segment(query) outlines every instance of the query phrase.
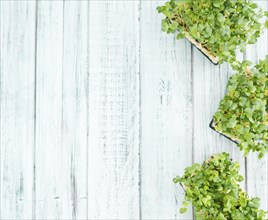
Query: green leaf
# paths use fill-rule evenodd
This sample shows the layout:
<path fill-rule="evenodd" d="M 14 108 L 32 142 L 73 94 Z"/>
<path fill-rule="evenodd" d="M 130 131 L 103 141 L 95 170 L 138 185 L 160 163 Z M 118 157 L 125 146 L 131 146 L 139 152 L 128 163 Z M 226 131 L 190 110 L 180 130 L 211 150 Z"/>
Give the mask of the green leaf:
<path fill-rule="evenodd" d="M 236 126 L 237 122 L 235 119 L 234 120 L 230 120 L 230 121 L 227 125 L 228 128 L 234 128 Z"/>
<path fill-rule="evenodd" d="M 180 213 L 183 214 L 187 211 L 187 208 L 183 207 L 184 208 L 180 208 Z"/>
<path fill-rule="evenodd" d="M 180 181 L 180 177 L 178 176 L 174 178 L 173 181 L 175 184 L 179 182 Z"/>
<path fill-rule="evenodd" d="M 260 206 L 260 199 L 258 198 L 254 198 L 250 201 L 249 201 L 248 205 L 250 206 L 248 207 L 257 208 Z"/>
<path fill-rule="evenodd" d="M 169 25 L 166 19 L 162 20 L 162 30 L 163 32 L 167 32 L 169 27 Z"/>
<path fill-rule="evenodd" d="M 185 38 L 185 34 L 184 33 L 180 33 L 176 35 L 178 36 L 176 37 L 178 40 L 184 38 Z"/>
<path fill-rule="evenodd" d="M 158 6 L 157 9 L 158 13 L 164 12 L 165 8 L 164 6 Z"/>
<path fill-rule="evenodd" d="M 226 220 L 225 216 L 221 213 L 220 212 L 217 218 L 219 220 Z"/>
<path fill-rule="evenodd" d="M 215 2 L 214 1 L 213 6 L 219 8 L 221 6 L 220 2 Z"/>
<path fill-rule="evenodd" d="M 225 19 L 224 15 L 220 13 L 221 14 L 218 14 L 217 20 L 220 22 L 224 22 L 225 20 Z"/>

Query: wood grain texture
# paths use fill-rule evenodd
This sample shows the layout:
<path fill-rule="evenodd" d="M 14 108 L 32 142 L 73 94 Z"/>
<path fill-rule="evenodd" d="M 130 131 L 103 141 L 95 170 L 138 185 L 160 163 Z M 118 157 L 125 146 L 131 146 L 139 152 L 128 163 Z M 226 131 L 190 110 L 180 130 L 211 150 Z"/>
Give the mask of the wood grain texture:
<path fill-rule="evenodd" d="M 62 92 L 63 88 L 62 84 L 63 80 L 63 1 L 39 1 L 37 9 L 37 36 L 36 79 L 36 152 L 35 156 L 36 176 L 36 191 L 35 195 L 36 199 L 35 216 L 38 219 L 60 219 L 62 215 L 63 193 L 68 184 L 64 181 L 62 173 L 63 165 L 63 147 L 61 143 L 62 139 L 62 131 L 63 107 Z"/>
<path fill-rule="evenodd" d="M 180 186 L 173 184 L 172 179 L 177 175 L 182 175 L 184 168 L 195 162 L 200 163 L 214 153 L 225 151 L 230 153 L 232 158 L 240 163 L 242 175 L 246 176 L 243 186 L 251 195 L 261 197 L 261 207 L 267 210 L 268 156 L 259 161 L 255 154 L 250 154 L 246 160 L 235 144 L 209 128 L 210 121 L 226 91 L 226 83 L 233 72 L 227 64 L 215 66 L 186 40 L 177 41 L 174 36 L 161 32 L 161 15 L 157 13 L 156 7 L 166 1 L 70 1 L 58 0 L 51 1 L 0 1 L 0 8 L 0 77 L 1 128 L 0 139 L 0 219 L 84 219 L 193 219 L 193 213 L 191 209 L 183 215 L 178 212 L 185 193 Z M 268 52 L 268 36 L 267 31 L 255 46 L 250 46 L 244 56 L 256 62 Z M 258 4 L 267 9 L 267 1 L 257 0 Z"/>
<path fill-rule="evenodd" d="M 90 1 L 89 18 L 90 35 L 89 38 L 89 122 L 88 157 L 88 214 L 90 219 L 139 219 L 139 98 L 139 59 L 138 55 L 139 45 L 139 22 L 138 18 L 139 2 L 135 1 Z"/>
<path fill-rule="evenodd" d="M 62 88 L 62 139 L 61 143 L 62 151 L 62 162 L 61 166 L 62 178 L 62 184 L 65 186 L 61 188 L 62 197 L 62 219 L 87 219 L 87 136 L 88 128 L 87 124 L 88 114 L 87 110 L 88 88 L 88 12 L 88 2 L 84 1 L 65 1 L 64 5 L 63 48 L 63 65 Z"/>
<path fill-rule="evenodd" d="M 24 2 L 0 1 L 1 29 L 0 28 L 1 47 L 0 65 L 1 79 L 1 143 L 0 153 L 1 167 L 1 181 L 0 202 L 1 200 L 0 215 L 0 219 L 28 219 L 32 218 L 33 171 L 34 128 L 34 112 L 35 60 L 34 56 L 35 48 L 35 2 Z"/>
<path fill-rule="evenodd" d="M 251 152 L 247 158 L 247 173 L 248 181 L 247 179 L 248 191 L 250 196 L 258 196 L 261 200 L 261 206 L 264 210 L 268 210 L 268 157 L 267 153 L 260 161 L 257 157 L 257 154 Z M 258 63 L 259 60 L 264 58 L 268 53 L 268 33 L 267 29 L 266 29 L 259 40 L 255 45 L 251 45 L 247 47 L 246 55 L 246 59 L 248 59 L 252 61 L 254 65 Z M 264 10 L 268 11 L 268 2 L 257 2 Z"/>
<path fill-rule="evenodd" d="M 156 12 L 156 7 L 165 2 L 153 1 L 141 1 L 141 52 L 140 56 L 141 70 L 141 159 L 141 217 L 144 219 L 192 219 L 192 213 L 190 209 L 185 215 L 179 214 L 179 207 L 184 196 L 183 190 L 179 185 L 175 185 L 172 180 L 177 175 L 181 175 L 185 167 L 192 164 L 192 101 L 191 48 L 190 43 L 185 40 L 179 41 L 175 40 L 173 35 L 167 35 L 161 31 L 161 22 L 162 16 Z"/>

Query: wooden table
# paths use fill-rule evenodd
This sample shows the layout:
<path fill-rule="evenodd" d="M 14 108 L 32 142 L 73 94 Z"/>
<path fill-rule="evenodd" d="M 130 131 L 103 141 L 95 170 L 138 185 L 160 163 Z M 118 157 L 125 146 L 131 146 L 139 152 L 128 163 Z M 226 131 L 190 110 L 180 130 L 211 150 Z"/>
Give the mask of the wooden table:
<path fill-rule="evenodd" d="M 268 156 L 259 161 L 256 154 L 250 154 L 246 159 L 235 145 L 209 128 L 209 123 L 225 92 L 227 80 L 233 72 L 226 64 L 215 66 L 186 40 L 177 41 L 174 36 L 161 32 L 161 15 L 156 12 L 156 7 L 165 2 L 153 0 L 121 0 L 59 1 L 1 1 L 0 6 L 1 23 L 0 96 L 1 101 L 0 196 L 0 219 L 87 219 L 193 219 L 191 210 L 183 215 L 178 213 L 184 193 L 180 186 L 173 184 L 172 178 L 183 173 L 185 167 L 195 162 L 200 163 L 212 154 L 224 151 L 229 152 L 232 158 L 241 163 L 241 174 L 245 176 L 243 186 L 251 196 L 260 196 L 262 208 L 268 210 L 267 188 L 268 184 Z M 255 61 L 263 58 L 268 51 L 268 36 L 266 32 L 255 46 L 250 46 L 244 56 Z M 258 3 L 267 9 L 267 0 L 259 0 Z"/>

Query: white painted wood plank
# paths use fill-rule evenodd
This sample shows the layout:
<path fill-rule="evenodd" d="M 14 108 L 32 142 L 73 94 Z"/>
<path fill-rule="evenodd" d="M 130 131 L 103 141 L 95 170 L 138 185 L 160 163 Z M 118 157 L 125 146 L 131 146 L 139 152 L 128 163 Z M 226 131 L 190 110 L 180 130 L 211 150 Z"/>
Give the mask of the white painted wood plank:
<path fill-rule="evenodd" d="M 268 154 L 264 155 L 266 156 L 260 160 L 257 158 L 257 154 L 251 152 L 247 158 L 247 162 L 248 190 L 250 196 L 258 196 L 261 200 L 261 206 L 264 210 L 268 210 Z M 268 53 L 268 33 L 267 28 L 264 33 L 255 45 L 251 45 L 247 48 L 246 55 L 246 59 L 253 61 L 254 66 L 261 59 L 263 59 Z M 264 10 L 268 10 L 268 6 L 267 2 L 257 2 Z"/>
<path fill-rule="evenodd" d="M 61 189 L 62 197 L 62 219 L 87 219 L 87 95 L 88 81 L 87 83 L 88 69 L 88 20 L 88 1 L 65 1 L 64 6 L 64 21 L 63 44 L 63 69 L 62 112 L 62 153 L 61 151 L 62 161 L 61 169 L 62 175 Z"/>
<path fill-rule="evenodd" d="M 61 170 L 63 169 L 62 164 L 63 150 L 61 144 L 62 137 L 61 133 L 62 129 L 62 113 L 63 109 L 62 102 L 62 77 L 63 65 L 62 61 L 63 47 L 63 1 L 38 1 L 37 22 L 37 73 L 36 96 L 36 184 L 36 219 L 60 219 L 62 215 L 62 205 L 63 201 L 62 194 L 65 190 L 66 185 L 62 178 Z"/>
<path fill-rule="evenodd" d="M 0 202 L 1 200 L 0 215 L 0 219 L 32 219 L 32 200 L 33 178 L 33 160 L 34 138 L 34 105 L 35 65 L 34 61 L 35 53 L 35 2 L 30 2 L 22 1 L 18 2 L 10 1 L 1 1 L 0 11 L 1 19 L 1 57 L 0 63 L 1 81 L 1 157 L 1 182 Z"/>
<path fill-rule="evenodd" d="M 88 215 L 89 219 L 139 219 L 139 214 L 139 105 L 139 60 L 138 56 L 139 40 L 138 1 L 90 1 L 89 20 L 89 102 L 88 176 Z"/>
<path fill-rule="evenodd" d="M 193 154 L 194 158 L 194 162 L 201 163 L 212 155 L 217 153 L 226 152 L 230 154 L 232 159 L 240 163 L 240 171 L 241 175 L 245 176 L 245 160 L 237 145 L 226 138 L 212 130 L 209 125 L 215 112 L 217 111 L 220 101 L 225 96 L 227 83 L 229 78 L 233 72 L 230 67 L 226 63 L 216 66 L 210 62 L 207 58 L 196 49 L 194 47 L 193 56 L 193 72 L 194 78 L 193 83 L 194 103 L 193 107 L 194 111 L 194 149 Z M 246 188 L 246 181 L 244 181 L 241 186 Z"/>
<path fill-rule="evenodd" d="M 192 219 L 192 213 L 191 208 L 186 214 L 182 215 L 179 212 L 184 195 L 184 191 L 180 186 L 173 183 L 173 178 L 178 175 L 182 175 L 186 166 L 192 165 L 192 86 L 191 63 L 191 48 L 190 43 L 186 40 L 176 41 L 174 35 L 168 35 L 161 31 L 161 19 L 164 17 L 156 12 L 156 6 L 164 4 L 164 1 L 141 1 L 141 56 L 140 60 L 141 64 L 141 117 L 142 121 L 141 150 L 141 214 L 143 219 Z"/>

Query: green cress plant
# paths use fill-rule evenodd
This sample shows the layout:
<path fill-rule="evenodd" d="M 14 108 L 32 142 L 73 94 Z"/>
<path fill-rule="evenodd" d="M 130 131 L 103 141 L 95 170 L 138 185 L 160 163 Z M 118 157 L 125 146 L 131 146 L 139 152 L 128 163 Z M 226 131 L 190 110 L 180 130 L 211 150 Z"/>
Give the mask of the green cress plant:
<path fill-rule="evenodd" d="M 244 52 L 247 44 L 254 44 L 260 36 L 265 26 L 268 27 L 268 22 L 261 23 L 260 19 L 268 16 L 268 14 L 250 0 L 171 0 L 165 3 L 165 5 L 157 7 L 158 12 L 164 14 L 166 18 L 162 20 L 162 31 L 169 33 L 177 33 L 177 39 L 184 38 L 188 34 L 198 42 L 211 53 L 216 57 L 218 57 L 220 63 L 227 61 L 231 63 L 237 62 L 236 57 L 236 50 L 238 49 L 242 52 Z"/>
<path fill-rule="evenodd" d="M 180 183 L 186 192 L 184 201 L 182 203 L 183 207 L 180 209 L 180 213 L 184 213 L 187 211 L 187 207 L 191 202 L 194 208 L 196 219 L 205 220 L 203 219 L 210 220 L 245 219 L 264 220 L 267 212 L 259 209 L 260 198 L 250 198 L 240 187 L 239 183 L 243 181 L 243 177 L 238 173 L 240 167 L 237 162 L 232 162 L 229 158 L 229 154 L 225 153 L 221 153 L 213 156 L 201 165 L 195 164 L 185 169 L 185 172 L 183 176 L 174 178 L 174 183 Z"/>
<path fill-rule="evenodd" d="M 224 98 L 220 103 L 218 111 L 214 114 L 213 121 L 213 126 L 215 130 L 225 135 L 238 143 L 241 150 L 243 150 L 246 156 L 251 150 L 259 153 L 258 157 L 261 158 L 268 152 L 268 55 L 265 59 L 260 61 L 254 68 L 250 69 L 247 65 L 251 65 L 249 61 L 244 61 L 237 70 L 237 73 L 230 78 L 227 87 L 227 93 Z"/>

